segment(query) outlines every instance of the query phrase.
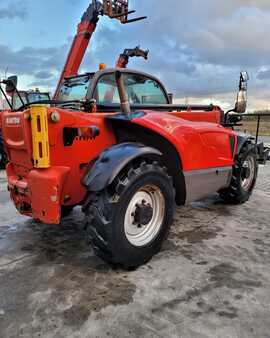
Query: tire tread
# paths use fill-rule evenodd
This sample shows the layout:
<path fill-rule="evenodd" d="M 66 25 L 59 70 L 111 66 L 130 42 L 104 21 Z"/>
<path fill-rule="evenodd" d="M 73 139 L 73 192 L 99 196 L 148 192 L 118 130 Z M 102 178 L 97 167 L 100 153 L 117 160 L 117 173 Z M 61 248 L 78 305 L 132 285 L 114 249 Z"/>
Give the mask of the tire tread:
<path fill-rule="evenodd" d="M 150 172 L 157 171 L 166 177 L 166 179 L 170 182 L 171 188 L 174 191 L 172 178 L 168 174 L 166 168 L 160 166 L 158 162 L 148 163 L 142 161 L 138 167 L 132 167 L 128 169 L 124 175 L 117 177 L 113 184 L 113 192 L 109 193 L 107 189 L 98 193 L 90 193 L 88 198 L 83 208 L 85 215 L 87 236 L 97 256 L 98 256 L 107 262 L 114 265 L 120 265 L 127 269 L 136 267 L 144 263 L 149 260 L 148 258 L 144 260 L 140 259 L 137 263 L 133 260 L 129 260 L 129 258 L 119 254 L 117 250 L 117 243 L 114 243 L 113 236 L 113 222 L 114 214 L 118 201 L 123 193 L 128 189 L 137 178 L 143 176 L 145 173 Z M 168 226 L 164 237 L 167 238 L 169 231 L 169 226 Z M 161 244 L 157 247 L 157 251 L 160 250 Z"/>

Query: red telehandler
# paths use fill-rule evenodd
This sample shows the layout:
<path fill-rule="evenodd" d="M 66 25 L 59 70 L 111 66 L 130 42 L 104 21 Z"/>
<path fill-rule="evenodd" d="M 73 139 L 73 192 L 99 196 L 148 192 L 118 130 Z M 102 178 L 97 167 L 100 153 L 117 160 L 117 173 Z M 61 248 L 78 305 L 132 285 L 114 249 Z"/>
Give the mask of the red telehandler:
<path fill-rule="evenodd" d="M 45 223 L 56 224 L 61 221 L 61 216 L 71 211 L 73 207 L 81 205 L 85 216 L 85 229 L 96 254 L 111 264 L 119 264 L 126 268 L 134 268 L 147 262 L 159 251 L 168 234 L 173 217 L 175 204 L 182 205 L 201 199 L 216 192 L 228 203 L 241 204 L 249 199 L 256 183 L 259 163 L 265 163 L 269 151 L 261 144 L 255 144 L 252 138 L 237 134 L 232 128 L 240 121 L 237 114 L 246 112 L 247 77 L 243 72 L 240 78 L 239 91 L 235 108 L 226 114 L 219 107 L 211 105 L 173 105 L 163 84 L 154 76 L 134 70 L 116 67 L 78 75 L 78 66 L 81 62 L 86 43 L 81 35 L 74 43 L 80 50 L 79 57 L 74 59 L 76 48 L 72 48 L 53 100 L 43 101 L 22 105 L 18 110 L 3 112 L 1 120 L 4 141 L 10 162 L 7 166 L 8 187 L 13 201 L 20 213 Z M 87 11 L 85 25 L 88 42 L 99 16 L 105 14 L 124 22 L 128 22 L 128 1 L 105 1 L 101 3 L 93 2 Z"/>

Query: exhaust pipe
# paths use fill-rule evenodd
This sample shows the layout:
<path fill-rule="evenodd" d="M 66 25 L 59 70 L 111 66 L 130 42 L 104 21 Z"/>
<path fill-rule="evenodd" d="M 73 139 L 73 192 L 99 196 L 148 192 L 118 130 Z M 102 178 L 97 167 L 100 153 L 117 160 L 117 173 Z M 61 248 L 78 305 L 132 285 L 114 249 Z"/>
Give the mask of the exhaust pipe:
<path fill-rule="evenodd" d="M 115 75 L 116 82 L 118 89 L 121 105 L 121 110 L 123 114 L 128 115 L 130 114 L 131 110 L 129 100 L 126 93 L 125 88 L 123 77 L 121 72 L 116 70 Z"/>

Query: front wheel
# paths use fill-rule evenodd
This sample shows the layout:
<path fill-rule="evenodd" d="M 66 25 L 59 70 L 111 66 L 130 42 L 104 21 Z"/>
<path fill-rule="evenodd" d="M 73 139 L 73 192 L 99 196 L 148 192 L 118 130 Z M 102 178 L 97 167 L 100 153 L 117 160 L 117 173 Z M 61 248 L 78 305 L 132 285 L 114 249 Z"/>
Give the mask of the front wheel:
<path fill-rule="evenodd" d="M 242 149 L 237 159 L 233 168 L 233 172 L 231 182 L 229 187 L 220 191 L 220 195 L 226 203 L 239 204 L 244 203 L 249 200 L 255 186 L 257 178 L 258 168 L 257 154 L 255 146 L 250 144 L 246 144 Z"/>
<path fill-rule="evenodd" d="M 90 195 L 83 209 L 86 215 L 86 227 L 89 238 L 95 253 L 106 261 L 113 264 L 119 264 L 126 268 L 135 268 L 149 261 L 154 255 L 160 251 L 162 243 L 166 239 L 173 216 L 174 208 L 174 190 L 172 180 L 168 175 L 166 169 L 161 167 L 157 162 L 151 163 L 142 162 L 137 168 L 133 167 L 127 172 L 118 177 L 112 186 L 97 194 L 90 194 Z"/>

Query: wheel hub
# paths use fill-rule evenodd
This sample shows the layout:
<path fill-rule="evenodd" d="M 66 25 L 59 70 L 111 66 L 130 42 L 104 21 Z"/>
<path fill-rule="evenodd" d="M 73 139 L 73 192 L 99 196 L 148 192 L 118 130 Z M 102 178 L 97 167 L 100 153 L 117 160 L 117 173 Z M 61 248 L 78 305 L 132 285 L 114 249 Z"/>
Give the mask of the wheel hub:
<path fill-rule="evenodd" d="M 143 199 L 142 203 L 137 204 L 135 212 L 134 217 L 135 224 L 138 224 L 139 227 L 147 225 L 152 219 L 153 217 L 153 209 L 151 205 L 144 200 Z"/>
<path fill-rule="evenodd" d="M 251 174 L 251 171 L 249 167 L 244 167 L 242 170 L 242 178 L 245 179 L 249 178 Z"/>
<path fill-rule="evenodd" d="M 248 156 L 244 162 L 241 171 L 241 182 L 242 188 L 246 191 L 248 191 L 251 187 L 253 183 L 256 171 L 256 164 L 254 159 L 252 156 Z"/>
<path fill-rule="evenodd" d="M 158 234 L 162 226 L 165 215 L 165 199 L 160 189 L 153 185 L 147 185 L 138 190 L 133 196 L 130 201 L 127 207 L 124 222 L 125 234 L 129 242 L 133 245 L 139 247 L 146 245 L 151 242 Z"/>

